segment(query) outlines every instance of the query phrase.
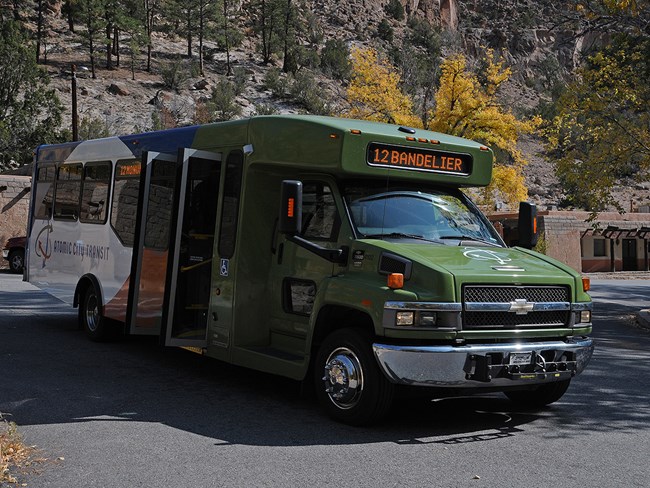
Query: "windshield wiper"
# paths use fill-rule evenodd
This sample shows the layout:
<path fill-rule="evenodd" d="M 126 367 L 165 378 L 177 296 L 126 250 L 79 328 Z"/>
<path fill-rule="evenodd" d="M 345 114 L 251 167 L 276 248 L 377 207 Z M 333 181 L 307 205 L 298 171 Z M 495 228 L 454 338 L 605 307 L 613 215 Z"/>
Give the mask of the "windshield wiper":
<path fill-rule="evenodd" d="M 412 234 L 396 232 L 391 233 L 371 234 L 362 236 L 365 238 L 371 239 L 392 238 L 407 238 L 421 240 L 429 242 L 439 242 L 439 241 L 427 238 L 421 235 Z"/>
<path fill-rule="evenodd" d="M 461 241 L 470 241 L 477 242 L 491 246 L 502 247 L 497 244 L 489 241 L 475 236 L 461 235 L 446 235 L 438 237 L 441 240 L 448 240 L 453 239 Z"/>

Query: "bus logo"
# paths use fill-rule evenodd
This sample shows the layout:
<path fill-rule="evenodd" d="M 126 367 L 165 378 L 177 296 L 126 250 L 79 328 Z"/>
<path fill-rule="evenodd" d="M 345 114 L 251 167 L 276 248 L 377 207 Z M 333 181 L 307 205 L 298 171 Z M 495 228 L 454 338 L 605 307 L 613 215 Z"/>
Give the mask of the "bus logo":
<path fill-rule="evenodd" d="M 52 244 L 50 238 L 50 233 L 54 231 L 51 223 L 46 224 L 38 234 L 35 240 L 35 255 L 42 259 L 42 268 L 46 267 L 46 261 L 51 257 L 52 253 Z"/>
<path fill-rule="evenodd" d="M 470 249 L 463 252 L 464 256 L 471 259 L 475 259 L 485 261 L 497 261 L 500 265 L 504 265 L 511 261 L 511 258 L 499 255 L 497 252 L 491 250 L 483 249 Z"/>

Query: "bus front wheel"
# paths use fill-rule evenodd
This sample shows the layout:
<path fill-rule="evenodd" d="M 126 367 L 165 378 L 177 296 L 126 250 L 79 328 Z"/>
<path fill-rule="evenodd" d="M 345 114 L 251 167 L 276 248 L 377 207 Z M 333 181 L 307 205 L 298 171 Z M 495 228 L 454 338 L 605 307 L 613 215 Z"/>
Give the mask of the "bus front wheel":
<path fill-rule="evenodd" d="M 94 286 L 89 286 L 84 293 L 83 298 L 80 304 L 79 315 L 80 324 L 90 339 L 96 342 L 106 341 L 112 337 L 112 330 L 109 325 L 107 319 L 102 314 L 100 297 Z"/>
<path fill-rule="evenodd" d="M 361 329 L 346 328 L 334 331 L 327 337 L 319 348 L 314 369 L 316 390 L 319 401 L 332 419 L 352 425 L 367 425 L 380 420 L 387 415 L 391 407 L 394 393 L 394 385 L 389 382 L 380 370 L 371 348 L 371 336 Z"/>

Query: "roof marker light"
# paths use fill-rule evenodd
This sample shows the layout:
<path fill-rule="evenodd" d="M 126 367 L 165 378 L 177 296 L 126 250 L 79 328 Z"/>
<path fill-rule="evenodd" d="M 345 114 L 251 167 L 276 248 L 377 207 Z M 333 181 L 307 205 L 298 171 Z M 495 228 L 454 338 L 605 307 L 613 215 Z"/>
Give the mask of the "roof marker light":
<path fill-rule="evenodd" d="M 426 143 L 429 142 L 428 139 L 424 138 L 418 138 L 418 142 L 422 143 Z"/>
<path fill-rule="evenodd" d="M 359 135 L 361 134 L 361 131 L 357 129 L 351 129 L 350 131 L 352 134 Z"/>
<path fill-rule="evenodd" d="M 440 141 L 438 140 L 432 140 L 434 139 L 430 140 L 430 143 L 433 144 L 440 144 Z"/>
<path fill-rule="evenodd" d="M 487 151 L 490 149 L 486 146 L 480 146 L 480 150 L 483 151 Z"/>
<path fill-rule="evenodd" d="M 339 134 L 333 133 L 329 135 L 329 138 L 332 139 L 338 139 L 338 135 Z"/>
<path fill-rule="evenodd" d="M 416 141 L 416 138 L 414 137 L 406 137 L 406 140 L 409 141 Z"/>

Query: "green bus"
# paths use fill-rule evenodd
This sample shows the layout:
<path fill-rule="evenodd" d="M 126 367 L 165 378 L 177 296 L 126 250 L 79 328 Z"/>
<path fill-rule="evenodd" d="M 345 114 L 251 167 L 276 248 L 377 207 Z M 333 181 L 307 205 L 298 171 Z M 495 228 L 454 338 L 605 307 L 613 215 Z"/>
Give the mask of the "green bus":
<path fill-rule="evenodd" d="M 155 334 L 164 345 L 183 347 L 223 361 L 313 383 L 320 402 L 332 418 L 350 424 L 367 424 L 387 416 L 395 397 L 408 389 L 431 396 L 502 391 L 514 402 L 540 407 L 558 400 L 592 357 L 591 305 L 587 281 L 566 265 L 530 250 L 536 239 L 534 206 L 521 204 L 519 247 L 510 248 L 461 189 L 490 183 L 494 153 L 480 143 L 429 131 L 358 120 L 308 116 L 263 116 L 242 120 L 133 135 L 38 147 L 35 157 L 25 279 L 79 309 L 79 322 L 92 340 L 106 340 L 118 334 Z"/>

